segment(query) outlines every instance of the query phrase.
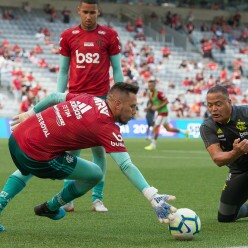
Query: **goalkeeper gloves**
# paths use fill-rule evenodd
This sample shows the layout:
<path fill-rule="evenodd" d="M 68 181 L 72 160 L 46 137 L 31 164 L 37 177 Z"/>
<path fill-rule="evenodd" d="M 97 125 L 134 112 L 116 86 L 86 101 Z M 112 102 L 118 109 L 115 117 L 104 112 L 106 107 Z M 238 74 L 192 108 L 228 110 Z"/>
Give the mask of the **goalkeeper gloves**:
<path fill-rule="evenodd" d="M 169 221 L 174 219 L 173 214 L 172 216 L 171 212 L 176 212 L 177 210 L 176 208 L 167 203 L 167 201 L 174 200 L 177 198 L 175 196 L 167 195 L 163 195 L 157 194 L 158 190 L 157 189 L 153 187 L 148 187 L 150 188 L 146 188 L 142 191 L 145 197 L 150 201 L 153 208 L 161 224 L 162 223 L 169 223 Z"/>
<path fill-rule="evenodd" d="M 11 131 L 14 131 L 19 124 L 27 119 L 34 114 L 35 114 L 34 110 L 32 109 L 26 112 L 24 112 L 15 116 L 12 118 L 12 122 L 10 123 L 11 129 Z"/>

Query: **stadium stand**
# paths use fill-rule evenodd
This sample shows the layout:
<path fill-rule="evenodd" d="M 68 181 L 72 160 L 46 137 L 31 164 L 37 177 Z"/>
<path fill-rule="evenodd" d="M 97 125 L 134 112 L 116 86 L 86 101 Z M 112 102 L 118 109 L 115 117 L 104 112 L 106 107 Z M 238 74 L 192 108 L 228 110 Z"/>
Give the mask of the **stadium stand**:
<path fill-rule="evenodd" d="M 202 42 L 206 37 L 212 41 L 218 35 L 212 31 L 200 31 L 202 21 L 192 19 L 195 28 L 189 35 L 186 31 L 184 23 L 186 19 L 186 13 L 180 20 L 183 25 L 180 29 L 175 30 L 174 26 L 164 22 L 165 11 L 161 14 L 156 12 L 157 16 L 151 16 L 150 12 L 141 13 L 132 9 L 129 14 L 122 12 L 110 15 L 105 14 L 99 19 L 101 24 L 110 25 L 119 33 L 123 47 L 123 68 L 127 82 L 138 84 L 141 89 L 139 99 L 139 116 L 143 117 L 147 99 L 146 93 L 147 89 L 146 82 L 151 77 L 155 77 L 159 83 L 159 87 L 165 91 L 171 103 L 173 110 L 173 103 L 180 98 L 186 109 L 195 109 L 195 106 L 201 104 L 208 84 L 212 84 L 212 80 L 219 82 L 223 67 L 225 67 L 228 78 L 232 77 L 234 70 L 234 61 L 239 58 L 243 61 L 242 68 L 243 75 L 230 87 L 234 94 L 235 101 L 240 102 L 247 90 L 248 62 L 247 54 L 240 54 L 240 47 L 247 47 L 247 41 L 239 41 L 238 39 L 246 28 L 245 23 L 227 33 L 223 32 L 223 36 L 226 40 L 225 52 L 221 52 L 214 44 L 212 49 L 213 61 L 208 60 L 203 58 L 201 50 Z M 54 46 L 58 47 L 59 35 L 63 30 L 74 25 L 78 25 L 79 21 L 75 15 L 71 15 L 70 23 L 63 23 L 61 13 L 57 15 L 56 19 L 53 23 L 42 9 L 33 8 L 29 13 L 21 8 L 8 7 L 14 15 L 14 19 L 0 19 L 0 45 L 6 38 L 12 47 L 18 44 L 22 50 L 22 58 L 13 59 L 12 67 L 20 67 L 25 74 L 32 72 L 35 81 L 40 85 L 42 89 L 46 89 L 48 93 L 56 90 L 56 86 L 58 63 L 58 54 L 51 51 Z M 12 76 L 7 66 L 1 68 L 1 95 L 5 96 L 4 107 L 0 109 L 0 117 L 11 116 L 17 112 L 19 108 L 18 104 L 13 104 Z M 141 32 L 126 30 L 126 26 L 129 21 L 135 28 L 135 18 L 140 16 L 144 19 L 144 34 L 136 36 Z M 29 55 L 25 58 L 23 50 L 28 54 L 35 48 L 39 44 L 43 51 L 34 55 L 31 60 Z M 47 63 L 46 68 L 40 68 L 37 63 L 43 58 Z M 164 59 L 162 51 L 165 47 L 172 54 Z M 201 117 L 197 111 L 193 111 L 185 117 Z M 193 85 L 183 85 L 185 78 L 194 81 Z M 46 28 L 51 34 L 45 38 L 43 32 Z M 213 22 L 208 20 L 204 23 L 210 27 Z M 203 80 L 197 78 L 201 73 L 203 76 Z M 177 12 L 177 8 L 173 8 L 173 13 Z M 181 41 L 186 40 L 185 47 Z M 177 112 L 173 111 L 174 116 L 177 117 Z M 128 46 L 130 51 L 126 51 Z"/>

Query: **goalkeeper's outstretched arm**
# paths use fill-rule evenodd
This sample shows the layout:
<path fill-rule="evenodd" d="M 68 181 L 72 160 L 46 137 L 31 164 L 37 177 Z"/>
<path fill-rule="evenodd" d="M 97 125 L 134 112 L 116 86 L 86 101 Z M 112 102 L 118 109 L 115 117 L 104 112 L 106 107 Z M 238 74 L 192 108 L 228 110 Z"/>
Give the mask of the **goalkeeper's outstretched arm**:
<path fill-rule="evenodd" d="M 169 200 L 175 200 L 175 196 L 167 195 L 162 195 L 158 194 L 158 190 L 155 188 L 150 186 L 137 167 L 133 164 L 129 155 L 127 152 L 118 152 L 114 153 L 110 153 L 110 155 L 115 161 L 117 163 L 121 170 L 128 178 L 134 185 L 137 189 L 143 193 L 146 198 L 150 201 L 156 213 L 158 218 L 161 223 L 168 223 L 170 219 L 173 219 L 173 215 L 169 212 L 175 212 L 177 208 L 175 208 L 166 202 Z"/>

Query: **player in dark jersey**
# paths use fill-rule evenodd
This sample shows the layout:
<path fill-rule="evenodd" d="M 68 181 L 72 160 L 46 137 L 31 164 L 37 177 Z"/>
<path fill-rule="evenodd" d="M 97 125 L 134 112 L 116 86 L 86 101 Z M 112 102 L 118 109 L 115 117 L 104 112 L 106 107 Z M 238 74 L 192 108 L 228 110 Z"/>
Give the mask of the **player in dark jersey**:
<path fill-rule="evenodd" d="M 105 99 L 110 87 L 110 78 L 109 74 L 110 64 L 112 65 L 114 81 L 117 82 L 123 82 L 124 80 L 121 67 L 121 46 L 117 32 L 111 28 L 100 25 L 97 22 L 99 11 L 98 0 L 81 0 L 77 11 L 81 19 L 81 24 L 77 26 L 68 29 L 62 32 L 60 39 L 60 69 L 58 79 L 57 92 L 64 92 L 68 83 L 70 93 L 87 93 Z M 93 189 L 92 196 L 92 210 L 99 212 L 105 212 L 109 210 L 102 203 L 104 183 L 104 177 Z M 106 155 L 103 147 L 94 147 L 91 148 L 93 155 L 93 162 L 97 163 L 102 168 L 104 175 L 106 170 Z M 74 205 L 72 201 L 63 207 L 67 211 L 74 211 Z M 78 150 L 69 152 L 80 157 L 80 150 Z M 65 184 L 70 182 L 65 181 Z"/>
<path fill-rule="evenodd" d="M 152 138 L 152 131 L 154 124 L 155 111 L 151 109 L 152 105 L 152 104 L 150 100 L 150 98 L 147 103 L 147 106 L 145 110 L 146 111 L 146 115 L 145 118 L 146 116 L 147 125 L 146 136 L 146 140 L 151 140 Z"/>
<path fill-rule="evenodd" d="M 204 120 L 200 128 L 201 136 L 205 144 L 206 148 L 215 164 L 220 167 L 226 166 L 230 169 L 221 195 L 218 212 L 218 222 L 231 222 L 244 217 L 248 217 L 248 204 L 244 204 L 248 199 L 248 123 L 248 106 L 233 106 L 227 90 L 224 86 L 217 85 L 208 90 L 206 99 L 207 103 L 207 108 L 211 116 Z"/>
<path fill-rule="evenodd" d="M 84 93 L 74 97 L 74 94 L 54 93 L 49 96 L 36 105 L 33 110 L 21 114 L 17 117 L 13 127 L 13 132 L 9 140 L 9 149 L 13 160 L 22 175 L 10 183 L 8 181 L 14 179 L 10 176 L 2 191 L 0 198 L 0 213 L 6 205 L 15 195 L 12 195 L 12 188 L 24 188 L 25 184 L 22 180 L 22 176 L 27 176 L 31 174 L 40 178 L 62 179 L 66 178 L 72 180 L 57 194 L 48 201 L 35 207 L 34 210 L 36 215 L 43 216 L 56 220 L 63 218 L 66 212 L 61 206 L 72 200 L 83 195 L 88 191 L 102 179 L 103 173 L 100 167 L 94 163 L 70 154 L 66 151 L 74 149 L 81 149 L 102 145 L 106 151 L 116 162 L 122 171 L 139 191 L 143 192 L 144 196 L 150 201 L 161 223 L 168 223 L 168 219 L 173 218 L 169 211 L 174 212 L 176 209 L 168 204 L 166 200 L 174 200 L 174 196 L 157 194 L 158 190 L 149 185 L 139 170 L 132 162 L 127 152 L 121 135 L 119 126 L 114 123 L 126 124 L 136 113 L 137 97 L 138 87 L 124 83 L 118 83 L 113 86 L 107 96 L 107 101 Z"/>

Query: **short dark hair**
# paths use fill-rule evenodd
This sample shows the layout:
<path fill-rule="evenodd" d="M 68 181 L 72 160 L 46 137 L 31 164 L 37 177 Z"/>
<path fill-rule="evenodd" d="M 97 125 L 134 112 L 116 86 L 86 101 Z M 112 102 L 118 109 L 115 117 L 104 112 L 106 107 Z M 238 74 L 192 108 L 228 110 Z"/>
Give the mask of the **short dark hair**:
<path fill-rule="evenodd" d="M 135 85 L 130 84 L 121 82 L 117 83 L 115 83 L 111 88 L 109 92 L 109 94 L 110 94 L 115 91 L 123 92 L 127 94 L 132 93 L 136 95 L 138 93 L 139 87 Z"/>
<path fill-rule="evenodd" d="M 148 83 L 156 83 L 158 81 L 154 78 L 150 78 L 148 81 Z"/>
<path fill-rule="evenodd" d="M 99 2 L 98 0 L 81 0 L 80 3 L 80 5 L 84 3 L 89 4 L 97 4 L 98 6 Z"/>
<path fill-rule="evenodd" d="M 223 86 L 219 85 L 215 85 L 217 86 L 214 86 L 208 90 L 207 94 L 213 93 L 217 93 L 219 92 L 221 93 L 228 98 L 229 98 L 229 94 L 227 88 Z"/>

